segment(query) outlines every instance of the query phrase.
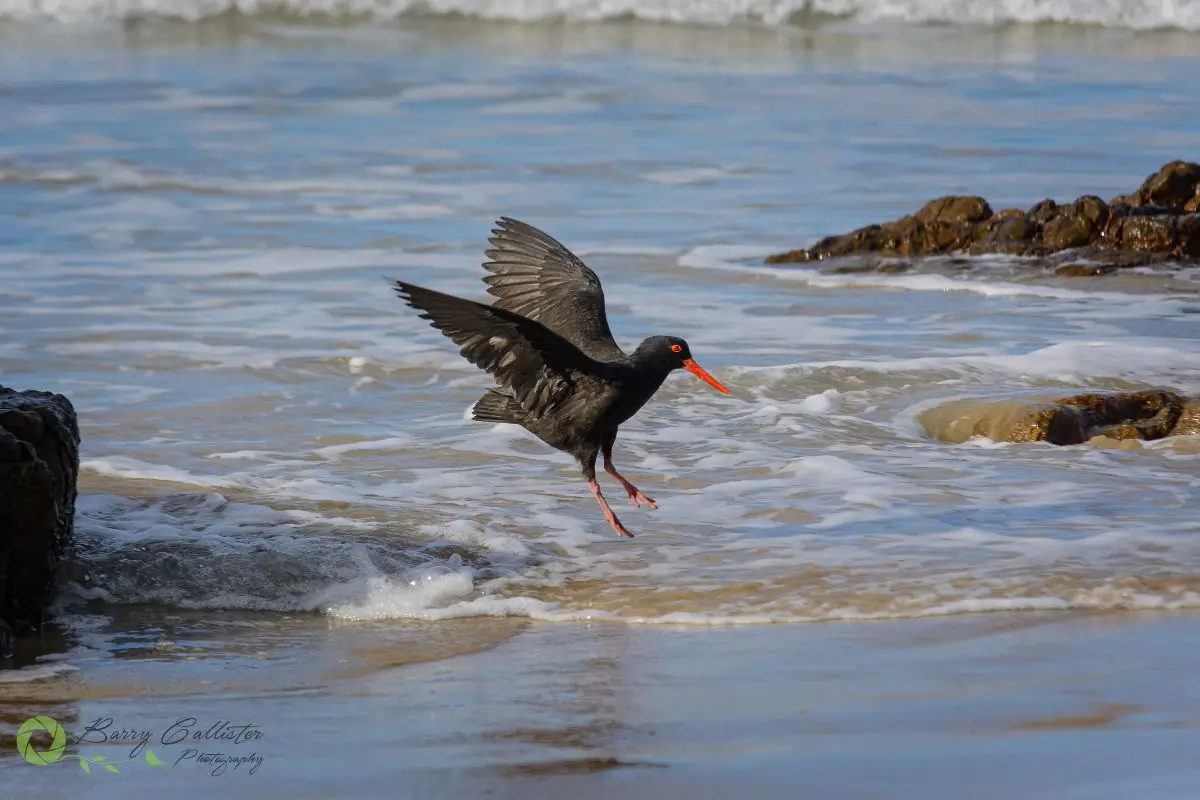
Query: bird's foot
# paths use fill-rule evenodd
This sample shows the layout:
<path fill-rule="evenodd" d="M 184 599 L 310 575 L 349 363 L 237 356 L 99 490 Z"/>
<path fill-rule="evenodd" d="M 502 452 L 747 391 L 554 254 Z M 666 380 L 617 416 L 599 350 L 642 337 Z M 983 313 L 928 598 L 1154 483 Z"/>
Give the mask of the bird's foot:
<path fill-rule="evenodd" d="M 624 527 L 603 496 L 599 486 L 593 478 L 588 480 L 588 486 L 596 498 L 601 508 L 606 520 L 617 534 L 621 537 L 626 538 L 634 538 L 634 534 Z"/>
<path fill-rule="evenodd" d="M 647 496 L 634 486 L 630 484 L 626 484 L 625 488 L 628 494 L 630 499 L 635 507 L 640 507 L 642 504 L 651 509 L 657 510 L 656 502 Z"/>
<path fill-rule="evenodd" d="M 610 525 L 617 534 L 619 536 L 623 538 L 634 538 L 634 534 L 624 527 L 624 526 L 614 513 L 607 518 Z"/>
<path fill-rule="evenodd" d="M 642 504 L 651 509 L 657 509 L 657 505 L 653 499 L 648 497 L 616 470 L 611 461 L 606 461 L 605 466 L 606 471 L 616 479 L 623 487 L 635 507 L 640 507 Z"/>

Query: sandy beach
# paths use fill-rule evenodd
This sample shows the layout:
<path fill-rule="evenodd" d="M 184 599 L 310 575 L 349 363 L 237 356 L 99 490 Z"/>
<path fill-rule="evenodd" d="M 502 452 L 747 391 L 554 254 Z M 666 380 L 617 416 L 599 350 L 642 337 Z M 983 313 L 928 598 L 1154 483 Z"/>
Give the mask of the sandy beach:
<path fill-rule="evenodd" d="M 191 798 L 579 797 L 1064 798 L 1193 797 L 1200 771 L 1191 756 L 1200 741 L 1200 700 L 1191 677 L 1199 666 L 1195 649 L 1184 644 L 1197 635 L 1200 616 L 1189 614 L 994 614 L 923 620 L 692 629 L 595 624 L 520 623 L 495 645 L 473 653 L 300 688 L 85 700 L 54 705 L 86 725 L 101 719 L 155 733 L 150 745 L 171 770 L 134 763 L 120 776 L 90 776 L 62 766 L 33 770 L 9 752 L 0 762 L 3 779 L 25 791 L 113 798 L 137 794 Z M 174 765 L 187 746 L 159 743 L 171 725 L 188 716 L 238 725 L 253 723 L 263 738 L 201 747 L 246 758 L 257 756 L 220 775 L 191 759 Z M 128 745 L 81 745 L 81 750 L 115 760 L 128 757 Z M 4 686 L 6 718 L 18 707 L 19 688 Z"/>

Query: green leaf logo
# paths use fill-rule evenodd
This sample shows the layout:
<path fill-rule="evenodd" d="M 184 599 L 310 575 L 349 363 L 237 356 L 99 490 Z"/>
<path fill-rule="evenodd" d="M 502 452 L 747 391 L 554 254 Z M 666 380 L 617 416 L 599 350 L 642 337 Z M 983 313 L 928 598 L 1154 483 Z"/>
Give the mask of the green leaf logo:
<path fill-rule="evenodd" d="M 144 754 L 145 759 L 147 763 L 155 767 L 162 766 L 166 766 L 164 762 L 160 760 L 152 750 L 147 749 Z"/>
<path fill-rule="evenodd" d="M 36 766 L 44 766 L 61 761 L 65 753 L 66 741 L 66 733 L 60 724 L 52 717 L 41 715 L 27 719 L 20 727 L 16 737 L 17 748 L 21 755 L 27 762 Z M 50 734 L 51 742 L 49 748 L 40 751 L 31 738 L 42 733 Z"/>

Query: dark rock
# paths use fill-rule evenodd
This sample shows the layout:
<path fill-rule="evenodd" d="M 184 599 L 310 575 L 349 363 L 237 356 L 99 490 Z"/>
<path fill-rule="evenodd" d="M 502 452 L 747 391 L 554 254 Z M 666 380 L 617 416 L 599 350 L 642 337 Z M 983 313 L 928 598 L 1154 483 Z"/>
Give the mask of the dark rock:
<path fill-rule="evenodd" d="M 1172 435 L 1195 435 L 1200 434 L 1200 398 L 1193 398 L 1193 400 L 1184 406 L 1174 428 L 1171 432 Z"/>
<path fill-rule="evenodd" d="M 1053 216 L 1043 223 L 1042 242 L 1048 251 L 1053 252 L 1085 246 L 1097 240 L 1104 231 L 1110 215 L 1109 208 L 1100 198 L 1093 196 L 1083 196 L 1069 206 L 1059 207 Z"/>
<path fill-rule="evenodd" d="M 1200 212 L 1179 217 L 1177 221 L 1177 250 L 1181 256 L 1200 260 Z"/>
<path fill-rule="evenodd" d="M 907 262 L 873 260 L 862 263 L 840 265 L 831 271 L 836 274 L 860 274 L 874 272 L 884 274 L 900 274 L 908 271 L 911 265 Z"/>
<path fill-rule="evenodd" d="M 1117 271 L 1118 267 L 1110 264 L 1097 264 L 1081 263 L 1075 262 L 1062 265 L 1056 268 L 1055 275 L 1062 277 L 1087 277 L 1110 274 Z"/>
<path fill-rule="evenodd" d="M 1081 444 L 1089 438 L 1087 434 L 1088 429 L 1085 417 L 1079 409 L 1070 406 L 1056 405 L 1031 412 L 1014 423 L 1006 441 L 1019 442 L 1045 441 L 1062 446 Z"/>
<path fill-rule="evenodd" d="M 1014 423 L 1007 438 L 1015 442 L 1045 441 L 1058 445 L 1071 445 L 1083 443 L 1095 436 L 1104 435 L 1114 438 L 1152 440 L 1175 434 L 1177 425 L 1187 401 L 1175 393 L 1160 389 L 1125 393 L 1086 393 L 1060 399 L 1051 404 L 1029 412 Z"/>
<path fill-rule="evenodd" d="M 977 253 L 987 252 L 1019 255 L 1024 254 L 1038 237 L 1039 231 L 1038 227 L 1023 211 L 1003 218 L 971 249 Z"/>
<path fill-rule="evenodd" d="M 1086 220 L 1068 213 L 1064 213 L 1057 216 L 1048 221 L 1044 227 L 1042 237 L 1043 244 L 1051 251 L 1070 249 L 1084 246 L 1092 242 L 1096 233 L 1096 228 Z"/>
<path fill-rule="evenodd" d="M 1136 205 L 1151 205 L 1160 206 L 1178 212 L 1187 210 L 1186 206 L 1195 199 L 1200 188 L 1200 164 L 1180 160 L 1168 163 L 1146 179 L 1136 193 Z"/>
<path fill-rule="evenodd" d="M 1087 220 L 1095 229 L 1099 230 L 1104 228 L 1110 214 L 1109 206 L 1101 199 L 1094 195 L 1085 195 L 1076 200 L 1071 207 L 1071 213 L 1076 217 Z"/>
<path fill-rule="evenodd" d="M 820 244 L 809 250 L 801 249 L 788 251 L 781 253 L 768 256 L 764 259 L 764 263 L 768 264 L 777 263 L 803 263 L 817 258 L 812 254 L 818 251 Z"/>
<path fill-rule="evenodd" d="M 928 231 L 924 223 L 914 218 L 906 216 L 892 223 L 886 224 L 880 227 L 874 241 L 874 248 L 878 251 L 906 256 L 922 254 L 928 252 Z"/>
<path fill-rule="evenodd" d="M 1058 214 L 1058 205 L 1051 199 L 1047 199 L 1038 203 L 1030 208 L 1026 215 L 1032 222 L 1039 226 L 1043 225 Z"/>
<path fill-rule="evenodd" d="M 1069 251 L 1070 260 L 1064 263 L 1078 262 L 1082 259 L 1122 269 L 1160 264 L 1170 261 L 1175 257 L 1169 252 L 1143 252 L 1131 250 L 1124 250 L 1108 247 L 1091 245 L 1077 250 Z M 1049 256 L 1048 260 L 1053 261 L 1055 256 Z"/>
<path fill-rule="evenodd" d="M 976 196 L 945 196 L 928 202 L 916 215 L 917 220 L 924 223 L 940 222 L 956 225 L 967 223 L 976 223 L 992 217 L 992 210 L 984 198 Z"/>
<path fill-rule="evenodd" d="M 55 568 L 70 543 L 73 529 L 80 440 L 75 412 L 69 400 L 61 395 L 34 391 L 20 392 L 0 387 L 0 563 L 4 566 L 0 607 L 0 616 L 18 636 L 40 629 L 44 608 L 53 600 Z"/>
<path fill-rule="evenodd" d="M 1123 249 L 1145 252 L 1161 252 L 1173 250 L 1175 242 L 1175 216 L 1143 216 L 1137 215 L 1121 219 L 1118 237 L 1119 246 Z"/>

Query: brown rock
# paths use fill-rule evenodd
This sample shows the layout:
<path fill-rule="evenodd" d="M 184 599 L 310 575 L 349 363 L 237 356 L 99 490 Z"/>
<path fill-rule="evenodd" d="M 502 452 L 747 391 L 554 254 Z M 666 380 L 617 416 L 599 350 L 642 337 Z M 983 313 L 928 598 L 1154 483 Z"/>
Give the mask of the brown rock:
<path fill-rule="evenodd" d="M 1107 438 L 1119 440 L 1142 440 L 1146 438 L 1142 434 L 1140 429 L 1134 423 L 1123 423 L 1123 424 L 1112 426 L 1097 430 L 1093 435 L 1100 436 L 1106 436 Z"/>
<path fill-rule="evenodd" d="M 1080 444 L 1095 436 L 1104 435 L 1110 438 L 1151 440 L 1178 434 L 1178 425 L 1185 403 L 1184 399 L 1171 392 L 1159 390 L 1125 393 L 1087 393 L 1059 399 L 1050 405 L 1035 409 L 1016 420 L 1009 431 L 1008 440 L 1016 442 L 1045 441 L 1058 445 Z"/>
<path fill-rule="evenodd" d="M 1200 164 L 1178 160 L 1168 163 L 1146 179 L 1136 193 L 1137 204 L 1162 206 L 1175 211 L 1184 211 L 1186 205 L 1194 199 L 1200 186 Z"/>
<path fill-rule="evenodd" d="M 1039 226 L 1043 225 L 1055 216 L 1058 212 L 1058 205 L 1051 199 L 1047 199 L 1038 203 L 1028 210 L 1026 215 L 1032 222 Z"/>
<path fill-rule="evenodd" d="M 911 265 L 907 262 L 899 261 L 886 261 L 874 260 L 866 263 L 846 264 L 840 265 L 831 270 L 835 274 L 862 274 L 866 273 L 899 274 L 907 272 Z"/>
<path fill-rule="evenodd" d="M 781 263 L 802 263 L 815 259 L 810 250 L 799 249 L 777 254 L 769 255 L 764 259 L 764 263 L 768 264 Z"/>
<path fill-rule="evenodd" d="M 992 252 L 1019 255 L 1025 253 L 1038 234 L 1038 227 L 1021 211 L 1019 216 L 1010 216 L 1002 219 L 989 233 L 976 243 L 975 252 Z"/>
<path fill-rule="evenodd" d="M 1111 264 L 1068 263 L 1060 266 L 1055 271 L 1056 275 L 1062 277 L 1087 277 L 1110 274 L 1117 271 L 1118 267 Z"/>
<path fill-rule="evenodd" d="M 1123 220 L 1131 215 L 1133 208 L 1129 203 L 1123 202 L 1119 203 L 1115 201 L 1109 205 L 1109 212 L 1108 219 L 1101 233 L 1101 238 L 1106 245 L 1119 246 L 1121 239 L 1121 228 Z"/>
<path fill-rule="evenodd" d="M 1072 214 L 1088 221 L 1097 229 L 1101 229 L 1105 226 L 1110 213 L 1108 205 L 1101 199 L 1094 195 L 1086 195 L 1080 197 L 1071 205 Z"/>
<path fill-rule="evenodd" d="M 1085 219 L 1070 213 L 1062 213 L 1047 222 L 1043 230 L 1042 241 L 1049 250 L 1056 251 L 1079 247 L 1089 244 L 1098 232 L 1094 225 Z"/>
<path fill-rule="evenodd" d="M 963 249 L 970 245 L 976 235 L 976 225 L 969 223 L 935 222 L 926 225 L 931 252 L 944 253 Z"/>
<path fill-rule="evenodd" d="M 1200 434 L 1200 398 L 1193 398 L 1191 402 L 1185 404 L 1173 430 L 1170 435 L 1195 435 Z"/>
<path fill-rule="evenodd" d="M 986 219 L 992 216 L 992 210 L 984 198 L 976 196 L 945 196 L 928 202 L 916 215 L 916 219 L 924 223 L 941 222 L 954 224 L 975 223 Z"/>
<path fill-rule="evenodd" d="M 1005 209 L 993 215 L 993 218 L 1002 220 L 1017 217 L 1024 216 L 1025 213 L 1023 209 L 1010 208 L 1009 209 Z"/>
<path fill-rule="evenodd" d="M 1177 251 L 1183 256 L 1193 258 L 1200 258 L 1200 213 L 1178 217 L 1177 223 Z"/>
<path fill-rule="evenodd" d="M 893 253 L 904 256 L 917 255 L 928 252 L 928 235 L 924 223 L 911 216 L 906 216 L 894 222 L 888 223 L 882 226 L 876 242 L 876 250 L 882 252 Z"/>
<path fill-rule="evenodd" d="M 1100 198 L 1093 196 L 1083 196 L 1069 206 L 1058 207 L 1053 216 L 1046 220 L 1043 225 L 1042 241 L 1046 248 L 1052 252 L 1079 247 L 1092 243 L 1099 238 L 1109 218 L 1109 208 Z"/>
<path fill-rule="evenodd" d="M 1175 216 L 1129 216 L 1120 221 L 1119 245 L 1123 249 L 1147 252 L 1163 252 L 1173 250 L 1175 243 Z"/>
<path fill-rule="evenodd" d="M 1160 439 L 1169 434 L 1174 427 L 1182 411 L 1184 399 L 1177 394 L 1160 390 L 1145 391 L 1113 394 L 1087 393 L 1057 400 L 1059 405 L 1083 409 L 1089 429 L 1089 437 L 1097 435 L 1107 435 L 1111 438 L 1138 438 L 1146 440 Z M 1126 430 L 1128 425 L 1138 432 L 1136 436 L 1111 435 L 1110 430 Z"/>
<path fill-rule="evenodd" d="M 1016 421 L 1009 432 L 1008 441 L 1019 442 L 1047 441 L 1053 444 L 1064 446 L 1084 443 L 1088 438 L 1088 428 L 1085 415 L 1080 409 L 1059 405 L 1036 410 Z"/>

